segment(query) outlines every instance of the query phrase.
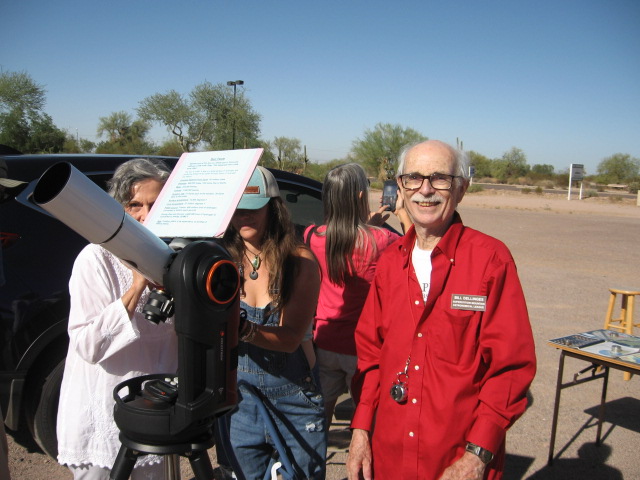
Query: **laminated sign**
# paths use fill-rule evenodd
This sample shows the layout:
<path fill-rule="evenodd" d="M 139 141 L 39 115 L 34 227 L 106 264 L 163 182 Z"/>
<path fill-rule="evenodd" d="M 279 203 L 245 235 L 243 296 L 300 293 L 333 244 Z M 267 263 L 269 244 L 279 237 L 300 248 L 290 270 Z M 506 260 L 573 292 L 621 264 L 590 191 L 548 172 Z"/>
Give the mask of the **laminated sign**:
<path fill-rule="evenodd" d="M 256 166 L 263 152 L 262 148 L 237 150 L 183 153 L 143 224 L 160 238 L 210 238 L 222 235 L 226 229 Z"/>

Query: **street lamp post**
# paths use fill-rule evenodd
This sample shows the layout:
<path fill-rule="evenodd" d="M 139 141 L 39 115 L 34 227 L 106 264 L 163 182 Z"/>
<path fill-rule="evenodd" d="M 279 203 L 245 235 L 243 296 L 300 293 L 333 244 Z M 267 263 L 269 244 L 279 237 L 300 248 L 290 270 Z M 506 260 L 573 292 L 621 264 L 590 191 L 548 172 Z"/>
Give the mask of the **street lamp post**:
<path fill-rule="evenodd" d="M 238 85 L 242 86 L 245 82 L 242 80 L 238 80 L 234 81 L 228 81 L 227 84 L 229 86 L 233 86 L 233 120 L 232 143 L 232 149 L 235 149 L 236 121 L 236 114 L 235 110 L 236 106 L 236 89 Z"/>

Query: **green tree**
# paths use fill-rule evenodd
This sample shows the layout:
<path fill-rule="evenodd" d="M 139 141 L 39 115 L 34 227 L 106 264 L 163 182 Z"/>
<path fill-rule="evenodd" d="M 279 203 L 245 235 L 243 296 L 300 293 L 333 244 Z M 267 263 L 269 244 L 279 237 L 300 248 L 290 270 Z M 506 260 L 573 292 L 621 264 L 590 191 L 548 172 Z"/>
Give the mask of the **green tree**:
<path fill-rule="evenodd" d="M 43 86 L 38 84 L 25 72 L 2 72 L 0 75 L 0 112 L 16 111 L 29 118 L 37 117 L 41 112 L 46 102 L 46 91 Z"/>
<path fill-rule="evenodd" d="M 527 175 L 529 171 L 529 166 L 527 162 L 526 156 L 522 150 L 513 146 L 510 150 L 504 153 L 501 159 L 497 159 L 492 162 L 492 176 L 497 178 L 501 182 L 505 182 L 509 179 L 513 179 Z"/>
<path fill-rule="evenodd" d="M 362 138 L 356 139 L 352 144 L 351 155 L 354 160 L 362 165 L 372 174 L 377 175 L 382 181 L 392 177 L 397 167 L 397 162 L 400 151 L 405 145 L 415 142 L 428 140 L 428 138 L 415 130 L 403 127 L 399 124 L 379 123 L 371 130 L 366 130 Z"/>
<path fill-rule="evenodd" d="M 157 151 L 157 155 L 169 156 L 173 156 L 180 157 L 183 151 L 178 141 L 174 138 L 164 141 L 160 146 Z"/>
<path fill-rule="evenodd" d="M 269 149 L 272 154 L 275 161 L 275 167 L 281 170 L 289 171 L 297 173 L 301 173 L 304 171 L 305 163 L 305 157 L 302 150 L 301 142 L 298 138 L 280 137 L 275 137 L 273 141 L 269 145 Z"/>
<path fill-rule="evenodd" d="M 476 178 L 491 177 L 492 160 L 481 154 L 474 151 L 468 151 L 467 153 L 469 157 L 471 166 L 475 167 L 475 173 L 474 177 Z"/>
<path fill-rule="evenodd" d="M 640 160 L 636 158 L 632 157 L 628 154 L 617 153 L 609 157 L 604 158 L 597 166 L 598 180 L 604 183 L 616 183 L 620 184 L 632 181 L 636 179 L 640 176 Z"/>
<path fill-rule="evenodd" d="M 97 145 L 93 142 L 83 138 L 78 138 L 74 135 L 67 132 L 65 136 L 65 140 L 63 148 L 63 152 L 68 153 L 90 153 L 94 151 Z"/>
<path fill-rule="evenodd" d="M 183 151 L 193 151 L 203 144 L 213 149 L 231 149 L 234 127 L 236 134 L 236 145 L 251 147 L 260 145 L 258 138 L 260 117 L 252 108 L 249 100 L 245 98 L 243 87 L 238 91 L 234 102 L 233 90 L 226 85 L 204 82 L 193 89 L 188 96 L 184 96 L 173 90 L 165 94 L 156 94 L 142 100 L 139 105 L 138 114 L 144 120 L 161 123 L 175 136 Z"/>
<path fill-rule="evenodd" d="M 45 104 L 45 89 L 37 83 L 25 72 L 1 72 L 0 77 L 0 143 L 8 145 L 24 153 L 34 153 L 43 152 L 56 153 L 62 150 L 65 139 L 65 133 L 55 126 L 50 116 L 42 111 Z"/>
<path fill-rule="evenodd" d="M 150 129 L 150 124 L 144 120 L 132 120 L 132 116 L 123 111 L 115 112 L 106 117 L 100 117 L 97 132 L 99 138 L 106 134 L 107 140 L 99 144 L 96 149 L 96 153 L 117 153 L 140 154 L 150 154 L 155 152 L 155 147 L 146 137 Z"/>
<path fill-rule="evenodd" d="M 554 168 L 552 165 L 546 164 L 534 164 L 531 168 L 531 173 L 540 176 L 550 177 L 554 175 Z"/>

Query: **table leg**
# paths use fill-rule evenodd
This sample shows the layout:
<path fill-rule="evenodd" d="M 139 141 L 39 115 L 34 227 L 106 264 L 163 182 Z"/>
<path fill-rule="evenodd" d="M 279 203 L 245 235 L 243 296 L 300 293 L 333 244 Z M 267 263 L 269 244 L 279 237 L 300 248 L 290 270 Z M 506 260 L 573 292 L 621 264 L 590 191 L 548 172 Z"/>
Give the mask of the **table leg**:
<path fill-rule="evenodd" d="M 601 397 L 601 401 L 599 409 L 599 413 L 597 433 L 596 442 L 596 446 L 600 446 L 601 435 L 602 425 L 604 419 L 606 398 L 607 393 L 609 372 L 609 367 L 603 366 L 604 370 L 603 387 Z"/>
<path fill-rule="evenodd" d="M 554 409 L 549 450 L 548 460 L 547 465 L 551 466 L 553 462 L 553 454 L 555 443 L 557 425 L 559 410 L 560 396 L 562 388 L 563 371 L 564 367 L 565 353 L 566 352 L 562 351 L 560 357 L 558 371 Z"/>

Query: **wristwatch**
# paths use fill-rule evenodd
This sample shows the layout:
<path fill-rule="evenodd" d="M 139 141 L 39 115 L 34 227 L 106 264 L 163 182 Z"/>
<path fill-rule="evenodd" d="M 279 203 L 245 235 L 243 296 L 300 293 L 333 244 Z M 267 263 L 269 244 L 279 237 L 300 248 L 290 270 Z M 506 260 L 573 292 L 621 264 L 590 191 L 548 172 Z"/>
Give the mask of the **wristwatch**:
<path fill-rule="evenodd" d="M 473 443 L 468 442 L 466 446 L 466 451 L 471 453 L 479 457 L 482 462 L 486 465 L 492 461 L 494 457 L 494 454 L 487 450 Z"/>

